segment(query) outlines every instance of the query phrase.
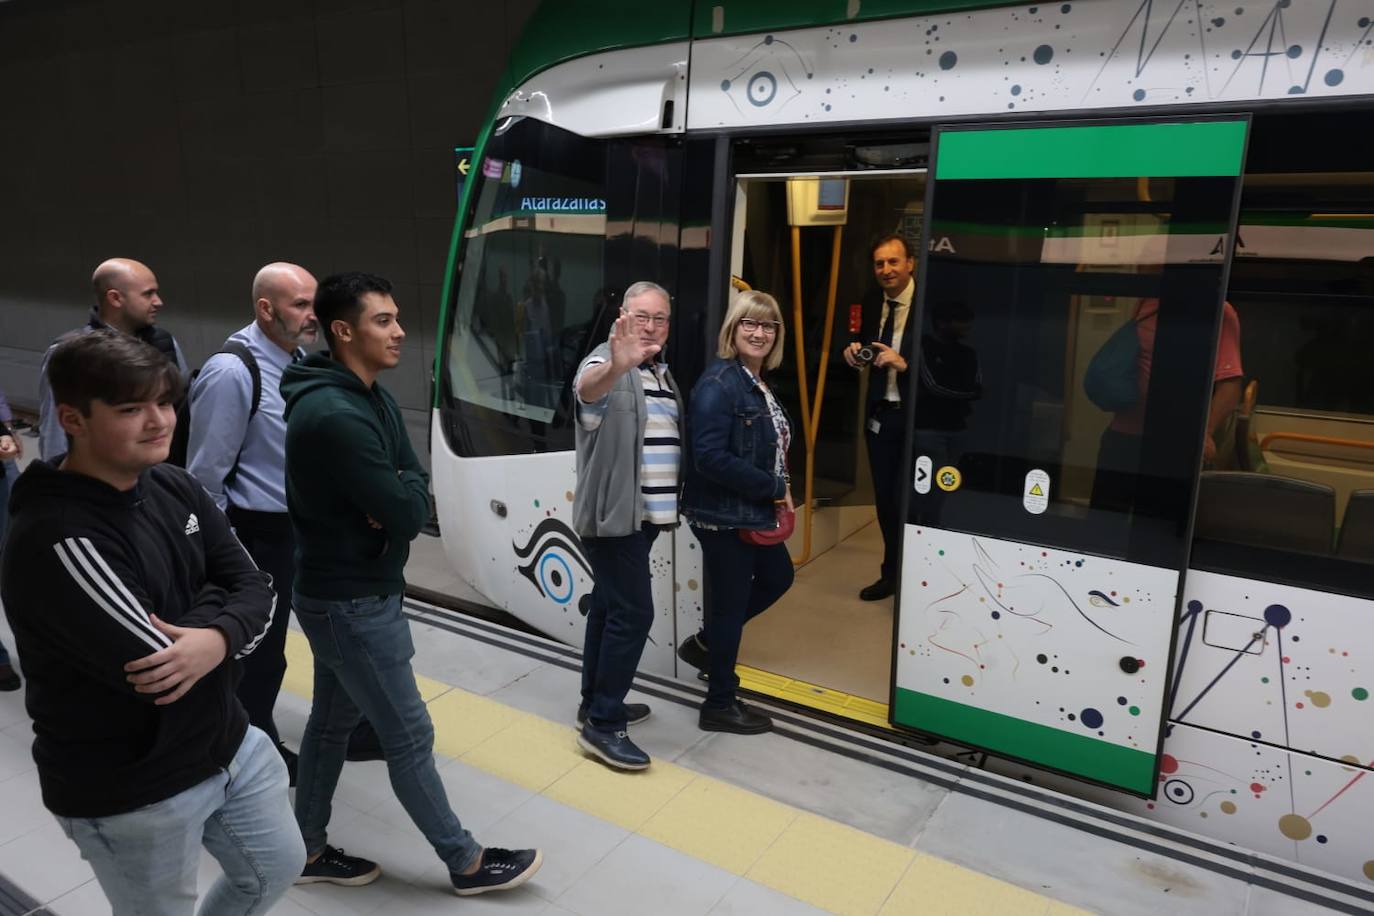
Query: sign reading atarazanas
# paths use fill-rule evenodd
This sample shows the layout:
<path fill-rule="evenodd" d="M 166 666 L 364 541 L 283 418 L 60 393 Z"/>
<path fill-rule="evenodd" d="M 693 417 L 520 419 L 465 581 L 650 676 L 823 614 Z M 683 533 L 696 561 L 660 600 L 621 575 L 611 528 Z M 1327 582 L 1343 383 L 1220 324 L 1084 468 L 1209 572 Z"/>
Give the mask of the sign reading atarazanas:
<path fill-rule="evenodd" d="M 600 198 L 580 197 L 521 197 L 520 210 L 524 211 L 545 212 L 562 212 L 597 213 L 606 211 L 606 201 Z"/>

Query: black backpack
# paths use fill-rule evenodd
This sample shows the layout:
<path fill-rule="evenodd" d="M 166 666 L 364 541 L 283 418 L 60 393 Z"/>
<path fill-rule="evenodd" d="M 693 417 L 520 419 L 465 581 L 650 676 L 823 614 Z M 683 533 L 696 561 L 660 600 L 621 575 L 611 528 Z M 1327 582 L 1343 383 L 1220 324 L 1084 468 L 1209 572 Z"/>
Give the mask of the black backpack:
<path fill-rule="evenodd" d="M 191 374 L 186 393 L 176 407 L 176 425 L 167 462 L 185 468 L 188 460 L 190 421 L 190 386 L 201 372 L 198 368 Z M 226 353 L 236 355 L 249 370 L 252 382 L 252 397 L 249 417 L 250 421 L 259 409 L 262 387 L 260 370 L 256 359 L 249 348 L 242 342 L 230 339 L 217 354 Z M 230 481 L 237 471 L 237 457 L 226 482 Z"/>

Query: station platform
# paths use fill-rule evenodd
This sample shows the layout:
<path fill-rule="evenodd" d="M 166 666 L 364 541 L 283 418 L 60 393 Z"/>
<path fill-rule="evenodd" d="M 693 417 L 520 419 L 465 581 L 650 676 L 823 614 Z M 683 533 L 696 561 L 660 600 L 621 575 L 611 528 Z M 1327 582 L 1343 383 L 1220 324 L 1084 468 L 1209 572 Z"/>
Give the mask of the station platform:
<path fill-rule="evenodd" d="M 701 732 L 696 725 L 697 686 L 651 676 L 638 678 L 633 699 L 651 703 L 654 716 L 634 729 L 635 739 L 655 758 L 652 768 L 638 775 L 614 772 L 577 751 L 573 723 L 579 683 L 577 654 L 567 647 L 410 599 L 405 603 L 418 651 L 413 665 L 436 727 L 436 751 L 452 805 L 481 843 L 539 846 L 545 851 L 544 867 L 527 885 L 509 893 L 460 900 L 447 891 L 444 869 L 394 798 L 382 763 L 348 763 L 336 797 L 330 842 L 380 861 L 383 879 L 361 889 L 316 885 L 294 888 L 273 912 L 297 916 L 382 913 L 392 916 L 429 913 L 574 914 L 938 914 L 1245 914 L 1260 916 L 1361 910 L 1336 898 L 1316 903 L 1302 880 L 1285 887 L 1257 864 L 1247 869 L 1149 824 L 1018 783 L 962 763 L 890 744 L 776 707 L 777 732 L 747 737 Z M 31 730 L 19 692 L 0 695 L 0 912 L 84 916 L 109 912 L 91 872 L 42 806 L 30 752 Z M 287 744 L 296 745 L 308 715 L 312 665 L 305 637 L 293 630 L 278 722 Z M 219 868 L 206 854 L 200 876 L 204 888 Z"/>

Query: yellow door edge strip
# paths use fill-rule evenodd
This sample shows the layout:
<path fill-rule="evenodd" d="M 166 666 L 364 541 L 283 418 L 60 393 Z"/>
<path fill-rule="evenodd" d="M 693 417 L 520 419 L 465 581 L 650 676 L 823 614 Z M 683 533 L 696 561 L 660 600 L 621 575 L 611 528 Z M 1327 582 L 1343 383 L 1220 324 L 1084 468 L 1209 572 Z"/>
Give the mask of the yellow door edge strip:
<path fill-rule="evenodd" d="M 869 725 L 890 729 L 887 705 L 873 700 L 744 665 L 737 665 L 736 672 L 742 688 L 761 694 L 847 718 Z"/>

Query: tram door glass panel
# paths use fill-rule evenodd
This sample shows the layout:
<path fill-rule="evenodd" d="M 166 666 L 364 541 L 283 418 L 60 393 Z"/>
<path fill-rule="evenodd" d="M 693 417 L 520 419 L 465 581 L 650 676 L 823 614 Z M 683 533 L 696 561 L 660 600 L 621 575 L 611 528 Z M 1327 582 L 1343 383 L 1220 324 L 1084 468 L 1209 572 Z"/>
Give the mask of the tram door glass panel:
<path fill-rule="evenodd" d="M 906 395 L 913 400 L 908 468 L 910 475 L 894 663 L 892 722 L 1081 778 L 1145 795 L 1154 793 L 1171 635 L 1207 412 L 1248 122 L 1242 118 L 937 130 L 925 255 L 918 277 L 920 356 Z"/>

